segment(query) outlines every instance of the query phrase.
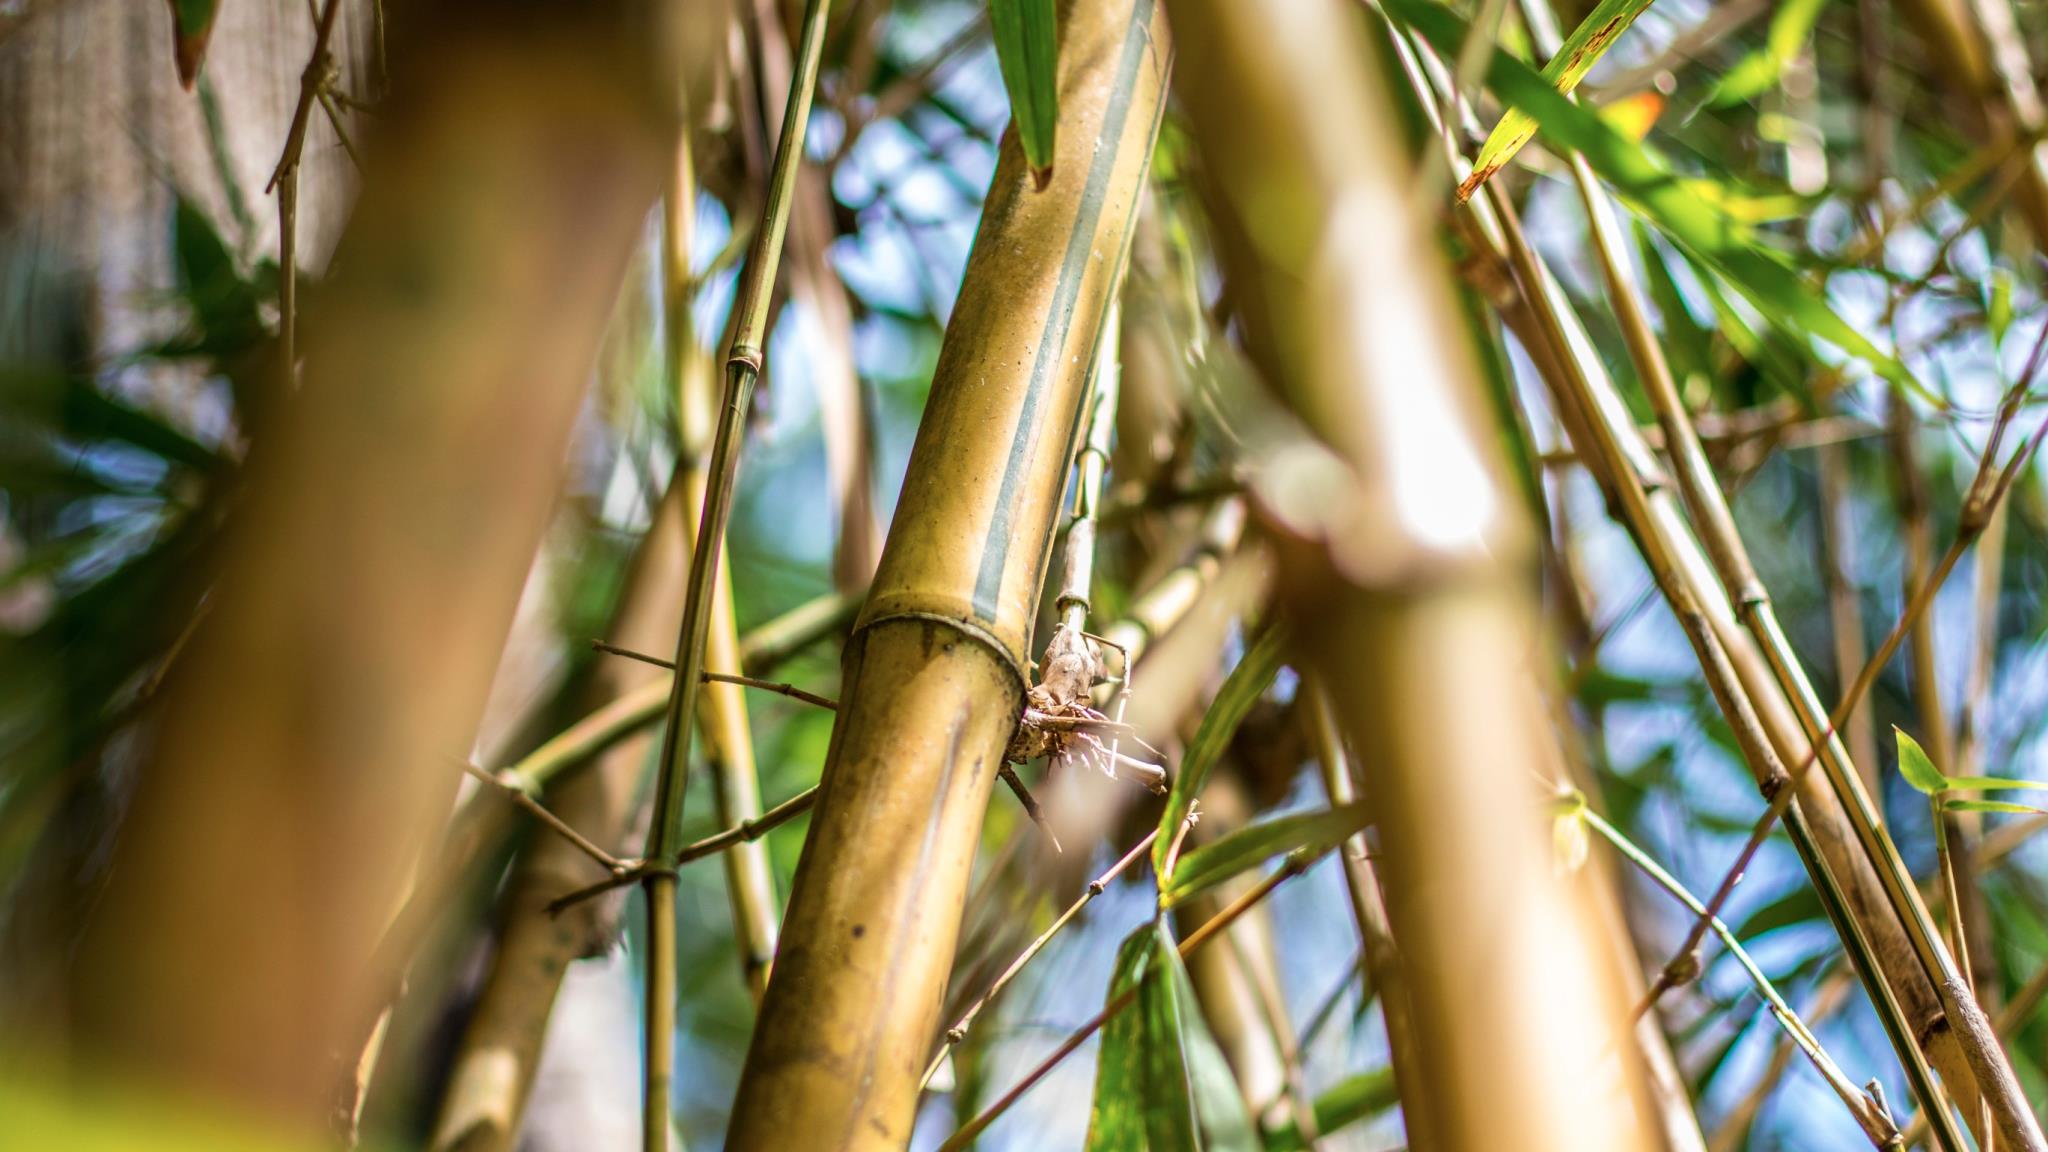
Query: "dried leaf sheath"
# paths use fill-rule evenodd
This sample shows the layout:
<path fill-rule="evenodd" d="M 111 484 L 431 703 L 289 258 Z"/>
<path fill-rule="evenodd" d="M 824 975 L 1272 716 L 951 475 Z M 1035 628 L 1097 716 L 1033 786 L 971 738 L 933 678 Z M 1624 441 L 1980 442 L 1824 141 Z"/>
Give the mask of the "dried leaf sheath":
<path fill-rule="evenodd" d="M 842 704 L 811 829 L 786 915 L 782 948 L 744 1071 L 728 1145 L 735 1149 L 902 1147 L 907 1141 L 958 927 L 972 855 L 996 770 L 1023 706 L 1031 624 L 1074 443 L 1089 365 L 1150 159 L 1168 64 L 1164 19 L 1150 1 L 1076 5 L 1066 26 L 1059 158 L 1051 186 L 1035 194 L 1014 141 L 1004 147 L 910 461 L 899 508 L 863 618 L 847 653 Z"/>

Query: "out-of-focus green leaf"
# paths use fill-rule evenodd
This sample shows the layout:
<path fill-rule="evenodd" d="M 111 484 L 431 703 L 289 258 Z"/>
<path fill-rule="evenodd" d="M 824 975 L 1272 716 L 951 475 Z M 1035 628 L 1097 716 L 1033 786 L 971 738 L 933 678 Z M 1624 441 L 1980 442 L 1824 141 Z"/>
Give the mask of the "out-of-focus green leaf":
<path fill-rule="evenodd" d="M 1201 1016 L 1191 986 L 1163 916 L 1134 931 L 1121 945 L 1106 1003 L 1135 991 L 1135 1002 L 1109 1019 L 1103 1031 L 1087 1145 L 1088 1152 L 1172 1152 L 1197 1148 L 1246 1150 L 1258 1147 L 1238 1089 Z"/>
<path fill-rule="evenodd" d="M 1382 1068 L 1353 1075 L 1330 1088 L 1314 1099 L 1313 1106 L 1318 1131 L 1326 1137 L 1352 1124 L 1384 1113 L 1400 1102 L 1392 1068 Z M 1265 1144 L 1266 1152 L 1299 1152 L 1307 1146 L 1294 1122 L 1290 1120 L 1269 1134 Z"/>
<path fill-rule="evenodd" d="M 1785 0 L 1774 12 L 1763 46 L 1741 59 L 1722 76 L 1707 100 L 1709 107 L 1727 107 L 1751 100 L 1776 85 L 1785 68 L 1797 55 L 1811 33 L 1814 25 L 1827 0 Z"/>
<path fill-rule="evenodd" d="M 217 15 L 218 0 L 169 0 L 173 21 L 173 41 L 175 61 L 181 85 L 190 91 L 197 78 Z"/>
<path fill-rule="evenodd" d="M 162 355 L 200 355 L 220 359 L 244 354 L 264 340 L 269 333 L 262 316 L 258 284 L 241 274 L 233 254 L 207 215 L 190 201 L 180 196 L 176 206 L 174 237 L 179 292 L 191 312 L 192 326 L 197 330 L 158 349 Z"/>
<path fill-rule="evenodd" d="M 1240 874 L 1277 855 L 1304 849 L 1312 851 L 1335 845 L 1362 829 L 1368 823 L 1362 802 L 1317 811 L 1288 815 L 1246 826 L 1214 842 L 1185 853 L 1177 863 L 1171 879 L 1163 885 L 1160 896 L 1162 907 L 1169 908 L 1196 894 Z"/>
<path fill-rule="evenodd" d="M 1816 337 L 1865 362 L 1881 376 L 1944 408 L 1947 403 L 1916 381 L 1899 360 L 1885 353 L 1832 309 L 1821 286 L 1808 281 L 1760 243 L 1752 228 L 1698 194 L 1699 180 L 1680 177 L 1652 146 L 1627 140 L 1589 110 L 1572 103 L 1526 66 L 1497 52 L 1488 59 L 1487 83 L 1502 99 L 1527 112 L 1560 146 L 1581 153 L 1606 183 L 1676 243 L 1721 275 L 1773 323 L 1801 338 Z M 1465 20 L 1433 0 L 1382 0 L 1383 9 L 1447 55 L 1455 55 L 1469 30 Z"/>
<path fill-rule="evenodd" d="M 105 394 L 89 380 L 60 371 L 0 368 L 0 414 L 5 414 L 12 428 L 30 430 L 77 444 L 98 440 L 122 441 L 176 464 L 207 470 L 222 463 L 218 454 L 155 414 Z"/>
<path fill-rule="evenodd" d="M 2013 281 L 2010 271 L 2004 268 L 1994 268 L 1990 275 L 1986 301 L 1987 327 L 1991 335 L 1994 351 L 2002 344 L 2014 318 L 2013 291 Z"/>
<path fill-rule="evenodd" d="M 1920 744 L 1901 729 L 1894 726 L 1900 772 L 1910 786 L 1926 795 L 1937 795 L 1951 786 L 1951 781 L 1937 769 Z"/>
<path fill-rule="evenodd" d="M 2048 815 L 2048 809 L 2039 807 L 2001 801 L 1962 799 L 1952 799 L 1943 802 L 1943 809 L 1951 811 L 1982 812 Z"/>
<path fill-rule="evenodd" d="M 1056 69 L 1057 43 L 1055 0 L 990 0 L 991 25 L 1002 78 L 1009 97 L 1013 121 L 1036 187 L 1043 190 L 1051 180 L 1058 106 Z"/>
<path fill-rule="evenodd" d="M 1653 0 L 1602 0 L 1575 30 L 1541 72 L 1543 81 L 1560 94 L 1569 94 L 1612 44 L 1650 4 Z M 1510 106 L 1486 140 L 1475 161 L 1473 172 L 1460 186 L 1459 199 L 1467 199 L 1478 186 L 1507 163 L 1535 134 L 1539 122 L 1518 106 Z"/>
<path fill-rule="evenodd" d="M 1166 862 L 1181 823 L 1204 784 L 1208 773 L 1251 707 L 1278 675 L 1285 636 L 1282 627 L 1272 624 L 1250 646 L 1217 693 L 1187 749 L 1170 790 L 1152 852 L 1152 862 L 1163 889 L 1172 879 Z"/>

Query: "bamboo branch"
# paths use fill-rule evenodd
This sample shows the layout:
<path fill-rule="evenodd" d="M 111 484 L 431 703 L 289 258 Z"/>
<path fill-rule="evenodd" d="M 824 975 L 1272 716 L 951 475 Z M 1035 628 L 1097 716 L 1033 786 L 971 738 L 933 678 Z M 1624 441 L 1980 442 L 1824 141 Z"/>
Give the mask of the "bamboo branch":
<path fill-rule="evenodd" d="M 1000 995 L 1009 984 L 1080 912 L 1135 862 L 1146 855 L 1158 834 L 1155 828 L 1100 875 L 1088 883 L 1083 893 L 1022 951 L 962 1013 L 945 1033 L 939 1046 L 921 1078 L 920 1089 L 928 1086 L 951 1052 L 966 1036 L 983 1009 Z"/>
<path fill-rule="evenodd" d="M 265 189 L 277 191 L 280 223 L 279 260 L 280 341 L 284 376 L 287 382 L 296 380 L 297 262 L 297 214 L 300 165 L 313 104 L 334 82 L 334 66 L 329 47 L 339 10 L 339 0 L 323 0 L 315 19 L 315 44 L 301 75 L 300 91 L 281 155 Z"/>
<path fill-rule="evenodd" d="M 680 838 L 689 765 L 690 731 L 697 704 L 727 521 L 730 514 L 741 440 L 766 341 L 767 320 L 821 58 L 830 0 L 808 0 L 794 69 L 767 193 L 734 306 L 735 325 L 726 367 L 725 389 L 708 463 L 703 511 L 696 535 L 659 764 L 652 821 L 643 858 L 668 864 Z M 666 1152 L 671 1121 L 669 1100 L 676 1004 L 674 937 L 676 882 L 674 875 L 652 872 L 646 878 L 648 923 L 643 1112 L 643 1146 L 646 1152 Z"/>

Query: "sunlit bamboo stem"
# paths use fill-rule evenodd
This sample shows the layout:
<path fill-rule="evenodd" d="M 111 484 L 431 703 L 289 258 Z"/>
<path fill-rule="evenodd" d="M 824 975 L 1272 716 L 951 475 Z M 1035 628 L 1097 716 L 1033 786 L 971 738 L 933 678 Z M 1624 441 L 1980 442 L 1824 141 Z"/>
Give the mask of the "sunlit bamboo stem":
<path fill-rule="evenodd" d="M 741 1077 L 726 1146 L 739 1152 L 787 1148 L 794 1133 L 852 1149 L 897 1149 L 908 1143 L 986 804 L 1022 710 L 1032 629 L 1106 303 L 1119 277 L 1153 147 L 1171 47 L 1165 23 L 1149 0 L 1072 5 L 1061 25 L 1059 151 L 1050 186 L 1035 192 L 1015 138 L 1005 138 L 876 577 L 845 658 L 841 709 L 784 922 L 783 942 Z"/>

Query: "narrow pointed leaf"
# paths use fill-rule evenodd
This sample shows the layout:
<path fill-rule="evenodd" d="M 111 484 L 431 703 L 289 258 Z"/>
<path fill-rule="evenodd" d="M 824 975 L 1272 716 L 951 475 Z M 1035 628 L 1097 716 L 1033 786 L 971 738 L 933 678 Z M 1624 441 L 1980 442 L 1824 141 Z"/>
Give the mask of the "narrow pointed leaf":
<path fill-rule="evenodd" d="M 2048 815 L 2048 809 L 2032 806 L 2000 801 L 1957 799 L 1944 801 L 1943 808 L 1950 811 L 2008 813 Z"/>
<path fill-rule="evenodd" d="M 1721 276 L 1779 328 L 1802 341 L 1815 337 L 1866 363 L 1883 378 L 1946 410 L 1947 402 L 1914 379 L 1901 362 L 1884 352 L 1832 309 L 1821 286 L 1807 280 L 1759 241 L 1754 229 L 1699 191 L 1711 182 L 1680 176 L 1652 145 L 1628 141 L 1597 114 L 1564 98 L 1526 64 L 1497 52 L 1489 58 L 1486 83 L 1501 99 L 1528 113 L 1559 146 L 1582 153 L 1600 177 L 1636 211 L 1697 260 Z M 1460 16 L 1433 0 L 1382 0 L 1383 10 L 1445 54 L 1456 55 L 1470 28 Z"/>
<path fill-rule="evenodd" d="M 1354 1123 L 1385 1113 L 1400 1101 L 1391 1067 L 1356 1074 L 1340 1082 L 1316 1097 L 1313 1106 L 1318 1132 L 1326 1138 Z M 1307 1147 L 1295 1122 L 1290 1120 L 1270 1134 L 1265 1143 L 1266 1152 L 1299 1152 Z"/>
<path fill-rule="evenodd" d="M 1611 45 L 1650 5 L 1653 0 L 1602 0 L 1571 34 L 1543 70 L 1541 78 L 1559 94 L 1569 94 Z M 1475 161 L 1473 172 L 1459 187 L 1459 200 L 1468 199 L 1478 186 L 1507 163 L 1536 134 L 1538 120 L 1517 106 L 1509 108 L 1483 145 Z"/>
<path fill-rule="evenodd" d="M 1050 182 L 1057 115 L 1057 42 L 1055 0 L 991 0 L 991 25 L 1001 73 L 1010 102 L 1013 123 L 1036 186 L 1041 190 Z"/>
<path fill-rule="evenodd" d="M 1206 777 L 1250 708 L 1274 680 L 1281 665 L 1284 634 L 1279 626 L 1269 626 L 1246 652 L 1218 692 L 1182 759 L 1180 770 L 1173 781 L 1153 849 L 1153 867 L 1163 886 L 1170 881 L 1167 858 L 1179 827 L 1204 784 Z"/>
<path fill-rule="evenodd" d="M 1086 1149 L 1090 1152 L 1123 1152 L 1146 1147 L 1143 1096 L 1145 1077 L 1140 1062 L 1144 1028 L 1135 1006 L 1112 1016 L 1103 1027 Z M 1149 923 L 1126 938 L 1120 947 L 1106 1001 L 1112 1001 L 1137 986 L 1152 964 L 1154 927 Z"/>
<path fill-rule="evenodd" d="M 1921 793 L 1932 796 L 1948 789 L 1953 783 L 1938 770 L 1919 743 L 1912 737 L 1895 726 L 1899 766 L 1902 775 L 1911 786 Z"/>
<path fill-rule="evenodd" d="M 1184 900 L 1255 867 L 1274 856 L 1303 849 L 1315 850 L 1337 844 L 1366 826 L 1365 808 L 1360 802 L 1339 807 L 1281 817 L 1244 827 L 1214 842 L 1185 853 L 1177 863 L 1172 878 L 1161 889 L 1161 905 L 1169 909 Z"/>
<path fill-rule="evenodd" d="M 1984 776 L 1946 777 L 1946 787 L 1952 790 L 1975 791 L 2031 790 L 2048 791 L 2048 783 L 2022 779 Z"/>
<path fill-rule="evenodd" d="M 188 90 L 192 88 L 198 76 L 217 15 L 218 0 L 168 0 L 173 20 L 173 42 L 175 62 L 181 85 Z"/>

